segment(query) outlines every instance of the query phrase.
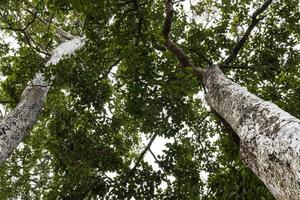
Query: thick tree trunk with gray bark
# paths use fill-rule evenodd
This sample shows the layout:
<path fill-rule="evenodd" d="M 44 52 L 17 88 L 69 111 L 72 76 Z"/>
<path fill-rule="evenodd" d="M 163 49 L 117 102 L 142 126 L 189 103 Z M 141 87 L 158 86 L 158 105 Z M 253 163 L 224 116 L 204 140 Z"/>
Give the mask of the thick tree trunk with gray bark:
<path fill-rule="evenodd" d="M 21 142 L 26 134 L 32 127 L 36 122 L 45 102 L 47 94 L 50 88 L 50 87 L 44 76 L 40 73 L 37 73 L 35 77 L 32 81 L 29 81 L 28 86 L 24 90 L 22 94 L 21 99 L 16 108 L 11 111 L 5 118 L 1 120 L 0 125 L 0 166 L 6 159 Z M 82 47 L 85 43 L 85 38 L 76 37 L 71 40 L 65 42 L 61 44 L 54 50 L 52 55 L 50 59 L 46 64 L 46 66 L 53 65 L 57 64 L 64 56 L 70 55 L 74 53 L 78 49 Z"/>
<path fill-rule="evenodd" d="M 205 77 L 206 99 L 208 103 L 232 128 L 238 135 L 240 139 L 240 156 L 243 161 L 265 184 L 277 199 L 300 199 L 300 121 L 274 104 L 263 100 L 252 94 L 237 84 L 226 78 L 218 67 L 214 66 L 206 71 Z"/>

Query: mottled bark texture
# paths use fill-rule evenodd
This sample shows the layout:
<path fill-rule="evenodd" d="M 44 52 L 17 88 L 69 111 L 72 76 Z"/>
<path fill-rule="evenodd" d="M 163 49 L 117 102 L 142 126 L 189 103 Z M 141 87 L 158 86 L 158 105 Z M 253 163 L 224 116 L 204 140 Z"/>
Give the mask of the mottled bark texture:
<path fill-rule="evenodd" d="M 0 125 L 0 166 L 5 160 L 21 142 L 26 134 L 32 127 L 36 122 L 40 113 L 41 113 L 48 92 L 50 87 L 44 76 L 40 73 L 37 73 L 34 79 L 28 82 L 27 86 L 24 90 L 22 94 L 21 99 L 16 108 L 11 111 L 5 118 L 1 120 Z M 71 40 L 65 42 L 61 44 L 54 50 L 52 55 L 50 59 L 46 64 L 46 66 L 53 65 L 57 64 L 64 56 L 70 55 L 74 53 L 78 49 L 83 46 L 85 42 L 85 38 L 76 37 Z"/>
<path fill-rule="evenodd" d="M 214 66 L 207 70 L 205 75 L 206 99 L 208 103 L 232 128 L 236 132 L 240 138 L 240 156 L 243 161 L 265 184 L 277 199 L 300 199 L 300 121 L 271 102 L 265 101 L 247 91 L 239 85 L 226 78 L 217 66 Z"/>

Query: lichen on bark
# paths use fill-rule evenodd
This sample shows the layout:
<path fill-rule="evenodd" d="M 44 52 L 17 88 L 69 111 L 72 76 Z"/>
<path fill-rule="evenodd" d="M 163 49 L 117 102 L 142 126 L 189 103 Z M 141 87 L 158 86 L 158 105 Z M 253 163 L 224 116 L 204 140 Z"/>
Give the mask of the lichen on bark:
<path fill-rule="evenodd" d="M 39 71 L 32 80 L 28 82 L 27 86 L 24 90 L 21 96 L 21 99 L 17 106 L 4 117 L 0 122 L 0 166 L 6 159 L 21 142 L 26 134 L 32 127 L 36 122 L 40 113 L 41 113 L 48 92 L 50 87 L 47 81 L 43 75 Z M 46 64 L 46 66 L 55 65 L 62 59 L 66 56 L 73 54 L 76 50 L 84 46 L 85 42 L 85 37 L 74 37 L 73 39 L 65 42 L 61 44 L 55 48 L 50 59 Z"/>
<path fill-rule="evenodd" d="M 300 121 L 271 102 L 264 101 L 248 91 L 244 88 L 228 79 L 217 66 L 214 66 L 207 70 L 205 75 L 206 99 L 208 103 L 232 128 L 236 132 L 240 139 L 240 156 L 243 161 L 265 184 L 277 199 L 298 199 L 300 196 Z"/>

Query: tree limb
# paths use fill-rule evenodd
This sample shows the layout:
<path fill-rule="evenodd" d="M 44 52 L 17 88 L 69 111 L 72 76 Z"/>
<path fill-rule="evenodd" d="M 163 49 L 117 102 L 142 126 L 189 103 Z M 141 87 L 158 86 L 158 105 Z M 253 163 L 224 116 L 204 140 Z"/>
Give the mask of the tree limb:
<path fill-rule="evenodd" d="M 24 28 L 15 28 L 11 26 L 5 27 L 1 27 L 1 29 L 8 30 L 23 32 L 25 32 L 30 26 L 31 25 L 33 24 L 37 17 L 39 12 L 37 11 L 31 13 L 33 16 L 31 20 L 26 24 Z"/>
<path fill-rule="evenodd" d="M 165 47 L 173 53 L 177 58 L 183 67 L 192 67 L 194 75 L 202 81 L 204 76 L 204 70 L 196 67 L 193 64 L 186 54 L 184 53 L 182 49 L 181 49 L 173 42 L 171 40 L 169 35 L 170 35 L 173 19 L 174 14 L 173 1 L 171 0 L 165 0 L 165 13 L 166 15 L 162 32 L 162 34 L 165 40 L 165 44 L 164 42 Z"/>
<path fill-rule="evenodd" d="M 149 152 L 150 152 L 155 161 L 164 172 L 164 170 L 162 166 L 161 168 L 160 162 L 157 158 L 156 156 L 151 149 L 152 148 L 149 148 Z M 162 180 L 166 182 L 168 182 L 168 181 L 167 177 L 161 176 Z"/>
<path fill-rule="evenodd" d="M 54 25 L 52 26 L 55 26 L 56 30 L 56 34 L 59 38 L 61 41 L 62 42 L 67 41 L 65 40 L 69 40 L 75 37 L 71 34 L 65 31 Z M 46 25 L 50 26 L 51 22 L 52 21 L 47 21 L 47 20 L 38 16 L 37 15 L 37 19 L 38 19 L 43 23 Z M 32 14 L 36 12 L 36 10 L 33 10 L 33 11 L 29 9 L 26 9 L 26 11 Z"/>
<path fill-rule="evenodd" d="M 159 164 L 159 161 L 156 156 L 151 149 L 150 147 L 149 150 L 149 151 L 156 162 L 157 163 Z"/>
<path fill-rule="evenodd" d="M 124 179 L 126 183 L 128 179 L 136 170 L 141 161 L 144 157 L 144 156 L 150 148 L 152 144 L 158 135 L 158 133 L 157 133 L 153 134 L 153 135 L 148 143 L 144 149 L 140 154 L 132 169 L 128 172 L 126 178 Z"/>
<path fill-rule="evenodd" d="M 158 135 L 158 133 L 155 133 L 151 138 L 150 140 L 144 149 L 140 154 L 134 165 L 132 169 L 130 169 L 126 174 L 126 172 L 122 175 L 125 175 L 124 179 L 121 179 L 118 185 L 121 185 L 125 183 L 125 184 L 127 183 L 129 178 L 134 174 L 137 168 L 144 157 L 144 155 L 148 152 L 146 151 L 150 150 L 152 144 Z M 112 190 L 108 192 L 105 196 L 109 196 Z M 116 187 L 116 184 L 112 184 L 111 187 Z"/>
<path fill-rule="evenodd" d="M 107 78 L 107 77 L 111 72 L 112 68 L 119 64 L 120 63 L 122 59 L 120 58 L 118 59 L 110 65 L 108 69 L 105 74 L 102 75 L 99 80 L 103 80 L 103 79 Z"/>
<path fill-rule="evenodd" d="M 24 38 L 29 46 L 36 50 L 38 52 L 47 55 L 45 56 L 50 56 L 50 53 L 39 45 L 34 39 L 29 36 L 31 34 L 28 34 L 27 30 L 38 18 L 38 14 L 40 13 L 37 9 L 40 3 L 38 3 L 36 7 L 35 5 L 34 12 L 32 11 L 29 12 L 27 9 L 27 13 L 28 12 L 32 15 L 32 19 L 22 28 L 14 27 L 9 23 L 11 22 L 7 22 L 5 23 L 9 25 L 5 27 L 1 27 L 1 29 L 14 31 L 14 32 L 23 34 Z M 3 18 L 6 20 L 6 17 Z"/>
<path fill-rule="evenodd" d="M 237 56 L 237 55 L 246 42 L 252 31 L 258 23 L 262 18 L 257 18 L 258 16 L 259 15 L 265 11 L 272 2 L 272 0 L 266 0 L 261 7 L 260 7 L 252 14 L 251 19 L 252 19 L 250 24 L 246 31 L 242 37 L 238 42 L 233 48 L 230 55 L 220 64 L 220 68 L 230 64 Z"/>

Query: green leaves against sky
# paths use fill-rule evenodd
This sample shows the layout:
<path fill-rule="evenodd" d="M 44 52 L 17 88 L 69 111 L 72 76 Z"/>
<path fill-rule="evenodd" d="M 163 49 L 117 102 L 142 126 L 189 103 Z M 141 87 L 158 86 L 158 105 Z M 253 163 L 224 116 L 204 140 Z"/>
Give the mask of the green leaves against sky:
<path fill-rule="evenodd" d="M 5 100 L 4 106 L 8 111 L 16 105 L 25 86 L 37 71 L 41 71 L 48 77 L 55 76 L 43 113 L 36 125 L 24 142 L 0 169 L 0 199 L 176 199 L 180 200 L 217 199 L 274 199 L 263 184 L 239 161 L 238 148 L 229 129 L 223 125 L 217 117 L 208 110 L 203 99 L 196 96 L 197 92 L 204 93 L 189 69 L 181 68 L 174 55 L 164 48 L 161 34 L 164 18 L 164 1 L 142 0 L 57 0 L 29 1 L 9 0 L 0 2 L 1 19 L 0 23 L 2 38 L 13 37 L 18 45 L 17 50 L 3 38 L 0 47 L 0 70 L 2 78 L 0 90 L 0 101 Z M 264 99 L 272 101 L 296 117 L 300 118 L 300 82 L 299 53 L 300 25 L 299 0 L 274 2 L 267 11 L 233 64 L 224 70 L 229 77 Z M 206 0 L 200 2 L 192 1 L 191 11 L 187 12 L 179 1 L 175 5 L 176 13 L 171 34 L 172 39 L 190 56 L 195 65 L 202 67 L 208 67 L 208 61 L 215 63 L 221 61 L 230 51 L 249 24 L 251 12 L 263 1 L 216 1 Z M 87 35 L 87 45 L 75 55 L 54 66 L 46 68 L 45 63 L 51 51 L 61 41 L 55 34 L 57 27 L 74 35 Z M 155 164 L 142 159 L 133 171 L 132 168 L 138 160 L 143 149 L 142 136 L 149 139 L 154 135 L 170 140 L 163 152 L 155 156 Z"/>

